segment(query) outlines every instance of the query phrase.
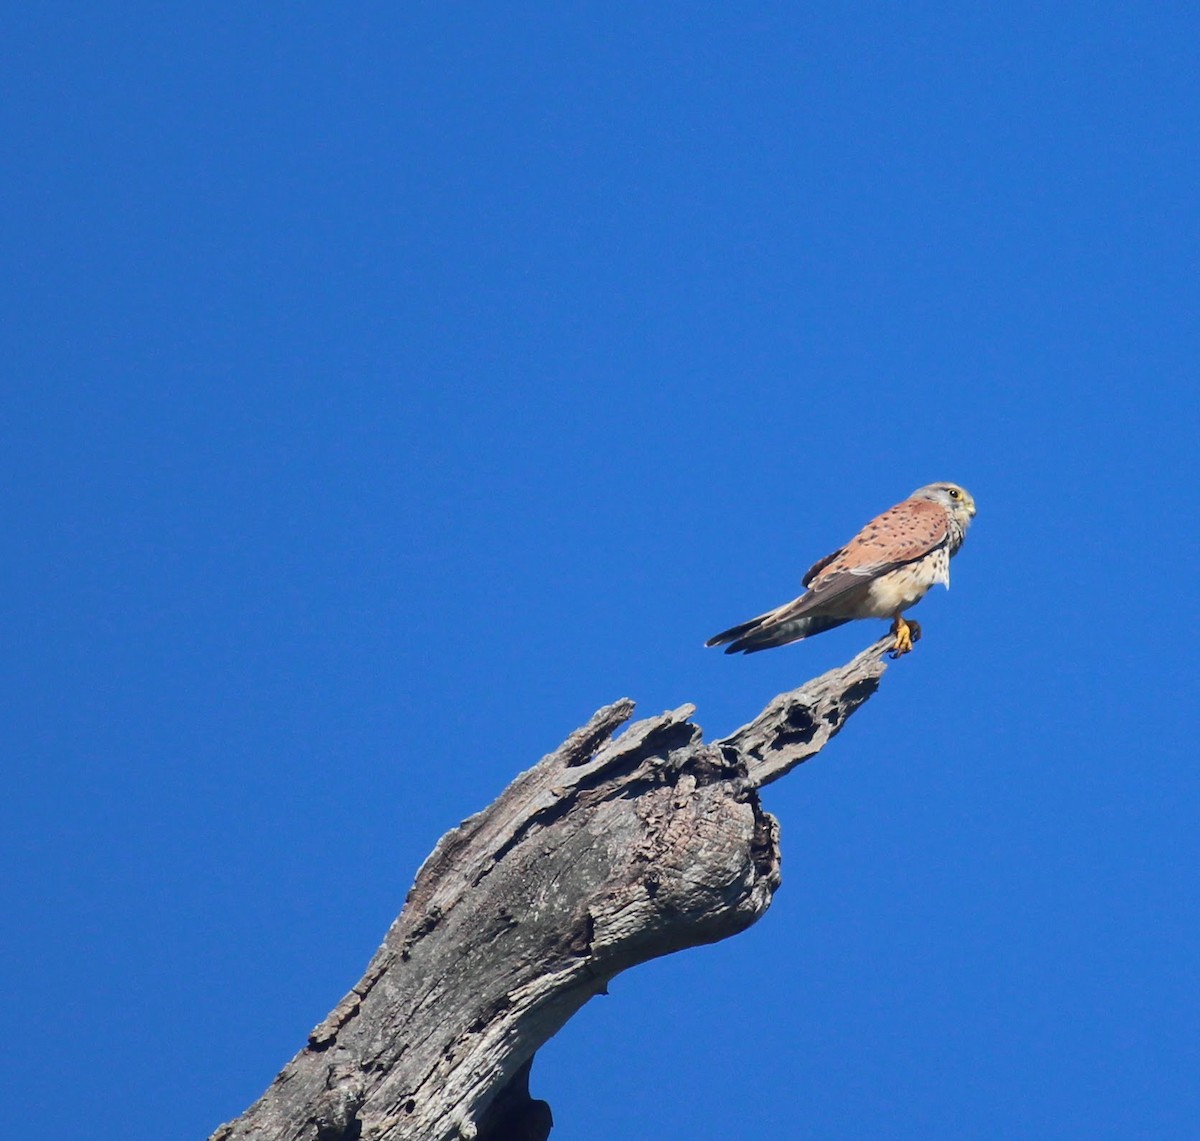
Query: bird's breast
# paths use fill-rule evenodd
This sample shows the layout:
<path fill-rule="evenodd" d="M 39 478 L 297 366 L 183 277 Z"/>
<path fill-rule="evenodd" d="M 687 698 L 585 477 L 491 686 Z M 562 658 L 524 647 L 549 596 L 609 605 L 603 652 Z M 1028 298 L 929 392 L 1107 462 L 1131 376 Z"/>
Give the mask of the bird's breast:
<path fill-rule="evenodd" d="M 927 558 L 889 572 L 877 578 L 871 583 L 864 601 L 871 617 L 888 617 L 915 604 L 924 596 L 935 582 L 944 581 L 932 559 Z"/>

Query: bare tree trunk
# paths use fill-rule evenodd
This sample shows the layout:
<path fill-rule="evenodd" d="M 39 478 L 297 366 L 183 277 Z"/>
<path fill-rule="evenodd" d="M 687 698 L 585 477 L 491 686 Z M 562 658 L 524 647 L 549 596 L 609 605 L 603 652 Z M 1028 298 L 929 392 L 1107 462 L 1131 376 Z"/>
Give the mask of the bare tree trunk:
<path fill-rule="evenodd" d="M 602 709 L 552 753 L 515 779 L 494 803 L 446 834 L 422 866 L 400 914 L 357 985 L 310 1035 L 308 1042 L 243 1116 L 218 1128 L 209 1141 L 459 1141 L 544 1141 L 552 1128 L 549 1105 L 528 1095 L 529 1070 L 536 1050 L 619 972 L 652 958 L 737 934 L 763 915 L 781 878 L 777 822 L 761 808 L 757 790 L 817 753 L 880 683 L 889 636 L 844 665 L 773 701 L 755 720 L 719 742 L 703 744 L 689 705 L 633 724 L 612 737 L 634 710 L 627 698 Z"/>

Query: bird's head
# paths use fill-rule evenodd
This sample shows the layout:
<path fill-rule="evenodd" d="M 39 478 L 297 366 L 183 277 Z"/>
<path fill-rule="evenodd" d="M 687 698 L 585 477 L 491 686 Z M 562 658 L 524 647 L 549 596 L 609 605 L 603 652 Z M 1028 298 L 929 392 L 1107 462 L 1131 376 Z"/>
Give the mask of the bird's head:
<path fill-rule="evenodd" d="M 927 485 L 914 492 L 910 498 L 934 502 L 942 506 L 953 515 L 964 528 L 968 525 L 970 520 L 977 513 L 974 499 L 966 489 L 956 484 L 947 482 L 940 482 Z"/>

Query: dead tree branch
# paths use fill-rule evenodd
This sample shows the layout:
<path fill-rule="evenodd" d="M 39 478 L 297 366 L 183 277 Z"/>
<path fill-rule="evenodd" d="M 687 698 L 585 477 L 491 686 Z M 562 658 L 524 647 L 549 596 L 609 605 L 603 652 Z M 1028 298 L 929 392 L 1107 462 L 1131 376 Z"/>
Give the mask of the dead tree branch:
<path fill-rule="evenodd" d="M 602 709 L 552 753 L 515 779 L 495 802 L 445 835 L 419 871 L 405 905 L 360 981 L 319 1026 L 254 1106 L 213 1133 L 211 1141 L 544 1141 L 552 1127 L 549 1106 L 530 1098 L 527 1081 L 535 1051 L 619 972 L 652 958 L 737 934 L 764 914 L 780 881 L 778 826 L 760 804 L 757 790 L 817 753 L 880 684 L 889 636 L 840 667 L 772 701 L 756 719 L 721 741 L 705 745 L 688 706 L 631 724 L 614 738 L 635 707 L 627 698 Z"/>

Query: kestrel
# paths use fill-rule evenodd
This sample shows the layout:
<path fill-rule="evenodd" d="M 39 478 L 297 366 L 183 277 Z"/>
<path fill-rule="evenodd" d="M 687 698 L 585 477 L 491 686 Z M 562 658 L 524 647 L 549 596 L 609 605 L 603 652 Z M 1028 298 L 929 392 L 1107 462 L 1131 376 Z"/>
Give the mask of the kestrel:
<path fill-rule="evenodd" d="M 960 548 L 976 508 L 972 495 L 954 483 L 936 483 L 924 486 L 865 525 L 851 541 L 812 566 L 802 580 L 806 593 L 771 611 L 722 632 L 709 639 L 706 646 L 727 645 L 725 653 L 751 653 L 790 643 L 862 618 L 891 618 L 894 638 L 893 658 L 909 652 L 921 633 L 918 624 L 904 619 L 904 611 L 918 603 L 936 582 L 950 588 L 949 562 Z"/>

